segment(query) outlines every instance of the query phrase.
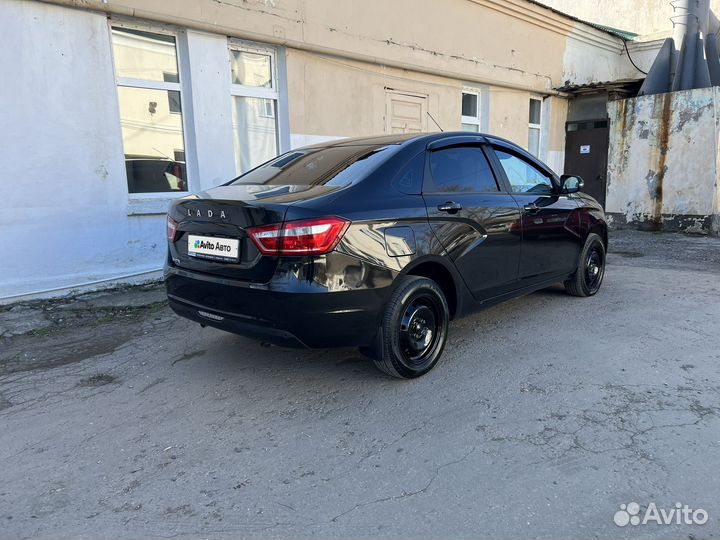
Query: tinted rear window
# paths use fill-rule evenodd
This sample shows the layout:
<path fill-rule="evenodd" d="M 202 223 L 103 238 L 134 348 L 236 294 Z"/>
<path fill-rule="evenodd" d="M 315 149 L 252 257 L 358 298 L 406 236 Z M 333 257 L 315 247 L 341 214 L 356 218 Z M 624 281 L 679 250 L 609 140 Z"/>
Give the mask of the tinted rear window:
<path fill-rule="evenodd" d="M 426 183 L 428 192 L 464 192 L 477 193 L 498 191 L 498 187 L 490 166 L 481 148 L 472 146 L 441 149 L 430 154 L 431 181 Z"/>
<path fill-rule="evenodd" d="M 295 150 L 282 155 L 254 169 L 232 181 L 229 185 L 244 184 L 285 185 L 345 185 L 361 179 L 369 172 L 388 158 L 393 153 L 388 146 L 369 146 L 342 146 Z"/>

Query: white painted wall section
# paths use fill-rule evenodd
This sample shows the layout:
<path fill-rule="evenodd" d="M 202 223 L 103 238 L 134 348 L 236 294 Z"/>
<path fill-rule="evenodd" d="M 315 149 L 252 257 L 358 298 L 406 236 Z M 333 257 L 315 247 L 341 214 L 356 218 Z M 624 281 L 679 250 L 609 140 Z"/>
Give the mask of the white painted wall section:
<path fill-rule="evenodd" d="M 22 0 L 0 0 L 0 34 L 3 44 L 11 44 L 12 54 L 0 54 L 0 71 L 7 75 L 0 86 L 0 127 L 3 138 L 0 147 L 0 196 L 3 202 L 0 225 L 4 240 L 13 244 L 11 254 L 0 259 L 0 302 L 53 290 L 74 288 L 105 280 L 136 281 L 136 277 L 161 270 L 166 256 L 165 213 L 174 193 L 128 195 L 122 136 L 108 22 L 106 15 L 39 2 Z M 228 37 L 190 30 L 179 30 L 177 36 L 186 156 L 190 192 L 197 192 L 220 184 L 236 176 L 232 130 Z M 281 128 L 281 150 L 288 147 L 287 129 Z M 279 123 L 287 127 L 287 106 L 283 103 Z"/>
<path fill-rule="evenodd" d="M 195 148 L 196 178 L 191 179 L 191 190 L 205 190 L 221 184 L 236 176 L 234 155 L 230 100 L 229 56 L 227 38 L 219 35 L 187 30 L 186 34 L 189 63 L 192 67 L 192 71 L 185 68 L 184 72 L 189 79 L 190 95 L 185 97 L 184 102 L 192 105 L 190 125 L 194 125 L 195 139 L 194 143 L 187 146 Z M 187 130 L 190 135 L 194 130 Z"/>
<path fill-rule="evenodd" d="M 0 196 L 3 202 L 0 224 L 4 239 L 17 247 L 0 259 L 0 298 L 159 268 L 164 256 L 164 224 L 160 218 L 139 217 L 131 220 L 127 218 L 127 191 L 120 129 L 106 18 L 102 15 L 29 1 L 1 0 L 0 34 L 4 43 L 12 45 L 12 54 L 0 54 L 0 72 L 6 74 L 0 87 L 0 122 L 4 140 L 0 147 Z"/>

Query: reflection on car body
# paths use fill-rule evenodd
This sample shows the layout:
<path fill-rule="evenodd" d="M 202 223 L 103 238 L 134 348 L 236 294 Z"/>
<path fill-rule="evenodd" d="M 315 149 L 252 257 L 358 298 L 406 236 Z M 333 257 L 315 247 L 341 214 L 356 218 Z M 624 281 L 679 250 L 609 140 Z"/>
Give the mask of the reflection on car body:
<path fill-rule="evenodd" d="M 604 272 L 607 227 L 603 210 L 595 200 L 581 192 L 582 180 L 571 176 L 557 177 L 550 169 L 513 143 L 488 135 L 461 133 L 402 135 L 337 141 L 294 150 L 252 170 L 225 185 L 174 201 L 168 215 L 169 254 L 165 274 L 170 305 L 178 314 L 198 322 L 278 344 L 292 346 L 358 346 L 385 372 L 396 377 L 416 377 L 429 371 L 441 357 L 450 319 L 562 281 L 570 294 L 590 297 L 599 290 Z M 233 260 L 188 253 L 188 237 L 237 241 L 239 255 Z"/>

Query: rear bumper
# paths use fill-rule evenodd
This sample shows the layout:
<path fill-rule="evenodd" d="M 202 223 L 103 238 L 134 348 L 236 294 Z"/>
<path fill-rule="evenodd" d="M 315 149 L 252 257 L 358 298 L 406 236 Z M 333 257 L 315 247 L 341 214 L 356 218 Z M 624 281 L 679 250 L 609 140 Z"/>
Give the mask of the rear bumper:
<path fill-rule="evenodd" d="M 260 285 L 217 277 L 168 266 L 165 270 L 165 279 L 170 307 L 179 315 L 205 325 L 283 346 L 320 348 L 327 347 L 369 345 L 379 328 L 384 308 L 391 291 L 391 285 L 378 288 L 361 288 L 354 290 L 330 290 L 308 284 L 306 280 L 289 281 L 285 273 L 281 285 L 274 287 L 272 282 Z"/>

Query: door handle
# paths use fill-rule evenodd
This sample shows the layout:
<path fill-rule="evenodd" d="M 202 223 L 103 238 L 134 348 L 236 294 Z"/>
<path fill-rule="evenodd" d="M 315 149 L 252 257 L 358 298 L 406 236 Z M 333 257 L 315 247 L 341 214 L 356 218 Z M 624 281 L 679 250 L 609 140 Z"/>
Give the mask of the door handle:
<path fill-rule="evenodd" d="M 449 213 L 454 214 L 462 210 L 462 205 L 451 201 L 446 202 L 438 205 L 437 208 L 440 211 Z"/>
<path fill-rule="evenodd" d="M 530 203 L 524 206 L 524 208 L 525 212 L 529 214 L 535 214 L 539 212 L 540 208 L 534 203 Z"/>

